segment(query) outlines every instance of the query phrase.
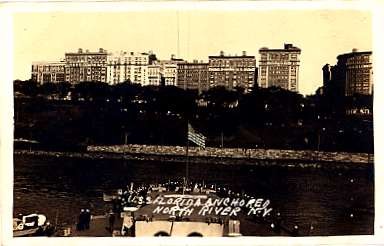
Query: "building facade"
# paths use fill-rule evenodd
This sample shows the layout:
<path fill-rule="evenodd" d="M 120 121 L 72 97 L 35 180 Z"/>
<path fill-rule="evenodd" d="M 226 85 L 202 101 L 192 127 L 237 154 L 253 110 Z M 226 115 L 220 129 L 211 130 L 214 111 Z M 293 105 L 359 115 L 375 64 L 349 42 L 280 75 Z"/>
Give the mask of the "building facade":
<path fill-rule="evenodd" d="M 188 62 L 179 63 L 177 67 L 177 87 L 181 88 L 187 90 L 185 89 L 197 90 L 199 94 L 204 91 L 206 91 L 209 89 L 208 70 L 208 63 L 194 61 L 190 63 Z"/>
<path fill-rule="evenodd" d="M 323 83 L 325 90 L 331 93 L 337 93 L 342 96 L 351 96 L 355 94 L 369 95 L 373 95 L 373 79 L 372 56 L 372 51 L 359 52 L 354 48 L 351 53 L 347 53 L 337 56 L 337 64 L 333 66 L 326 64 L 323 68 Z"/>
<path fill-rule="evenodd" d="M 323 77 L 323 86 L 326 87 L 328 86 L 332 78 L 331 75 L 332 75 L 331 71 L 332 67 L 330 64 L 325 64 L 322 69 Z"/>
<path fill-rule="evenodd" d="M 346 72 L 345 95 L 350 96 L 355 94 L 372 95 L 373 93 L 373 80 L 372 57 L 372 52 L 357 52 L 356 50 L 349 54 L 346 60 Z"/>
<path fill-rule="evenodd" d="M 229 56 L 224 55 L 224 52 L 220 52 L 220 56 L 209 56 L 208 69 L 209 87 L 222 86 L 229 90 L 233 90 L 237 87 L 243 88 L 246 93 L 252 91 L 255 83 L 256 61 L 255 57 L 246 55 L 244 50 L 241 56 Z"/>
<path fill-rule="evenodd" d="M 262 48 L 259 50 L 260 56 L 259 64 L 258 85 L 263 88 L 274 86 L 280 87 L 292 91 L 297 92 L 299 87 L 299 72 L 300 58 L 301 50 L 291 44 L 284 44 L 284 49 L 274 49 Z"/>
<path fill-rule="evenodd" d="M 31 79 L 39 84 L 64 82 L 66 81 L 65 74 L 65 62 L 61 61 L 62 62 L 33 62 L 32 64 L 32 68 Z"/>
<path fill-rule="evenodd" d="M 177 65 L 176 63 L 168 62 L 163 62 L 161 66 L 161 76 L 164 80 L 164 85 L 167 86 L 176 86 L 177 84 Z"/>
<path fill-rule="evenodd" d="M 107 82 L 112 85 L 123 82 L 128 81 L 134 83 L 138 83 L 144 86 L 148 85 L 149 81 L 148 76 L 148 66 L 151 61 L 151 54 L 145 53 L 125 52 L 121 51 L 121 52 L 114 54 L 109 54 L 107 61 Z"/>
<path fill-rule="evenodd" d="M 85 81 L 90 81 L 107 82 L 107 57 L 108 55 L 106 50 L 100 48 L 98 52 L 89 52 L 87 49 L 84 53 L 82 49 L 79 49 L 77 53 L 65 53 L 65 67 L 66 81 L 72 83 L 77 83 Z"/>
<path fill-rule="evenodd" d="M 155 64 L 160 66 L 160 74 L 163 85 L 168 86 L 177 86 L 178 82 L 177 83 L 178 75 L 177 77 L 178 69 L 178 64 L 184 62 L 184 60 L 175 58 L 173 54 L 170 60 L 160 60 L 155 62 Z"/>
<path fill-rule="evenodd" d="M 148 85 L 159 86 L 161 85 L 161 66 L 158 64 L 151 64 L 149 65 L 148 66 Z"/>

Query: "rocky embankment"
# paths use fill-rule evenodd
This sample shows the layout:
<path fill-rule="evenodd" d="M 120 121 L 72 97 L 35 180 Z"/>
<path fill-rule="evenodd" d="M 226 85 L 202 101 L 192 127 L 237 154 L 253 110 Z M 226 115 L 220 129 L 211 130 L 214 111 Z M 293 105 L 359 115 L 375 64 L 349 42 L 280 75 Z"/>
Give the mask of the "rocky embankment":
<path fill-rule="evenodd" d="M 225 158 L 240 158 L 264 160 L 274 160 L 279 159 L 300 160 L 340 162 L 365 163 L 369 163 L 373 162 L 373 155 L 365 153 L 328 152 L 301 150 L 289 150 L 267 149 L 253 149 L 231 148 L 216 148 L 208 147 L 204 149 L 197 147 L 189 147 L 188 154 L 191 157 L 202 157 Z M 145 145 L 113 145 L 109 146 L 87 146 L 87 152 L 104 152 L 126 154 L 140 154 L 161 155 L 182 156 L 186 156 L 186 147 L 180 146 L 167 146 Z"/>
<path fill-rule="evenodd" d="M 229 148 L 216 148 L 208 147 L 204 149 L 197 147 L 188 147 L 188 161 L 191 163 L 239 165 L 244 164 L 249 165 L 270 166 L 279 165 L 277 166 L 322 167 L 350 167 L 351 165 L 360 167 L 373 165 L 373 154 L 363 153 L 329 152 L 302 150 L 255 149 Z M 186 154 L 186 147 L 182 146 L 173 146 L 139 145 L 131 144 L 129 145 L 88 146 L 86 152 L 63 152 L 15 150 L 15 154 L 60 157 L 96 159 L 119 159 L 168 162 L 178 162 L 182 163 L 187 161 Z"/>

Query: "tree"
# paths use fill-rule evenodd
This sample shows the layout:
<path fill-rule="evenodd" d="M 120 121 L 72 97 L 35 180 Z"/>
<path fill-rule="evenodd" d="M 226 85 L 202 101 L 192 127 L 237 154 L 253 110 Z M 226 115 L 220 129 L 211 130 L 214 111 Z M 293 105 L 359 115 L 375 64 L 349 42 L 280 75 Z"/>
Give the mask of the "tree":
<path fill-rule="evenodd" d="M 105 100 L 110 94 L 111 89 L 109 85 L 107 83 L 101 82 L 91 82 L 85 81 L 87 82 L 82 82 L 76 85 L 74 89 L 74 92 L 80 97 L 82 97 L 88 100 L 105 101 Z"/>
<path fill-rule="evenodd" d="M 44 95 L 48 96 L 49 95 L 53 95 L 51 94 L 57 93 L 57 85 L 54 83 L 49 82 L 47 83 L 42 84 L 39 88 L 39 92 Z"/>
<path fill-rule="evenodd" d="M 62 98 L 67 96 L 70 90 L 71 86 L 71 84 L 67 82 L 59 82 L 57 85 L 57 92 L 58 92 L 60 97 L 62 97 Z"/>
<path fill-rule="evenodd" d="M 24 95 L 34 97 L 38 92 L 38 87 L 36 82 L 32 80 L 24 80 L 26 81 L 19 80 L 15 80 L 14 83 L 14 92 L 18 92 L 24 94 Z"/>

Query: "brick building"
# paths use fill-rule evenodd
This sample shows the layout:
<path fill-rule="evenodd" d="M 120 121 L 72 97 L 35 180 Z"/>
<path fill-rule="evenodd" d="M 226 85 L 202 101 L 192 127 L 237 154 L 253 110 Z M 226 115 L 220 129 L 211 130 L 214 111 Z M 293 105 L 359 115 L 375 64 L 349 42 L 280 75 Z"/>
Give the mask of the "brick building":
<path fill-rule="evenodd" d="M 33 62 L 32 64 L 32 68 L 31 79 L 39 84 L 64 82 L 65 80 L 65 62 L 61 61 L 61 62 L 54 61 L 56 62 Z"/>
<path fill-rule="evenodd" d="M 179 88 L 186 89 L 197 90 L 199 94 L 204 91 L 206 91 L 209 89 L 208 72 L 208 63 L 200 62 L 196 61 L 191 62 L 187 62 L 179 63 L 177 69 L 177 85 Z"/>
<path fill-rule="evenodd" d="M 208 72 L 209 80 L 209 86 L 211 87 L 222 86 L 229 90 L 235 89 L 236 87 L 243 88 L 245 92 L 250 92 L 253 88 L 255 83 L 256 71 L 256 61 L 255 56 L 248 56 L 244 50 L 243 55 L 239 56 L 224 55 L 224 52 L 221 51 L 219 56 L 209 56 Z"/>
<path fill-rule="evenodd" d="M 82 49 L 78 49 L 78 52 L 69 53 L 65 53 L 65 67 L 66 81 L 72 83 L 77 83 L 85 81 L 92 81 L 107 82 L 107 51 L 101 48 L 100 48 L 98 52 L 91 52 L 87 50 L 84 53 Z"/>
<path fill-rule="evenodd" d="M 297 92 L 299 87 L 299 67 L 301 50 L 291 44 L 284 44 L 284 49 L 269 49 L 264 47 L 259 50 L 260 56 L 259 64 L 258 85 L 263 88 L 274 86 L 279 87 L 292 91 Z"/>

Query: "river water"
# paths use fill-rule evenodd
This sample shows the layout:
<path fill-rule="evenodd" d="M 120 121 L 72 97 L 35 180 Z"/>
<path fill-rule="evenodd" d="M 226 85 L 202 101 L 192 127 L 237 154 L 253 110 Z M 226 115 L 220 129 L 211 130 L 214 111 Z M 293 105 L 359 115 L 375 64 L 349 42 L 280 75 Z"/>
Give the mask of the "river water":
<path fill-rule="evenodd" d="M 298 225 L 305 235 L 360 235 L 373 234 L 374 220 L 374 181 L 373 168 L 369 167 L 329 169 L 309 167 L 305 168 L 293 167 L 264 167 L 252 165 L 222 165 L 190 164 L 189 173 L 191 180 L 198 182 L 207 182 L 229 187 L 234 190 L 270 200 L 272 208 L 280 213 L 287 225 Z M 103 192 L 124 187 L 132 181 L 136 184 L 162 182 L 183 177 L 185 173 L 185 165 L 178 163 L 166 163 L 138 161 L 74 159 L 74 158 L 14 155 L 14 214 L 38 212 L 46 214 L 51 221 L 69 225 L 75 223 L 76 219 L 81 208 L 91 208 L 93 214 L 105 214 L 105 205 L 102 200 Z M 252 230 L 250 223 L 243 223 L 242 232 L 246 235 L 270 235 L 262 230 Z"/>

